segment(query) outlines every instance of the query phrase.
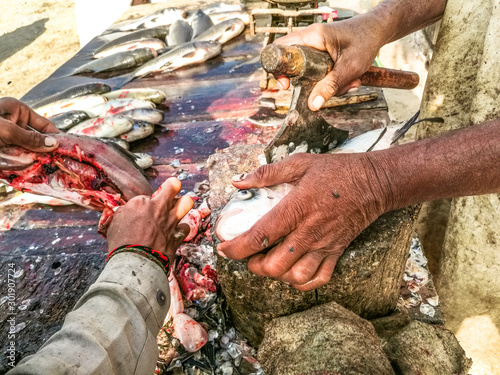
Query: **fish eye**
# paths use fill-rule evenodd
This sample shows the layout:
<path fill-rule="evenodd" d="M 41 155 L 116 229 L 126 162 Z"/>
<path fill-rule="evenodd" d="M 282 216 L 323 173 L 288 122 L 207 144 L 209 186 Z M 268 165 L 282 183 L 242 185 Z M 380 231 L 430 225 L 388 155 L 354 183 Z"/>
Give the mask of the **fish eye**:
<path fill-rule="evenodd" d="M 241 190 L 237 192 L 236 197 L 239 199 L 243 200 L 247 200 L 253 198 L 254 196 L 253 192 L 252 192 L 249 190 Z"/>

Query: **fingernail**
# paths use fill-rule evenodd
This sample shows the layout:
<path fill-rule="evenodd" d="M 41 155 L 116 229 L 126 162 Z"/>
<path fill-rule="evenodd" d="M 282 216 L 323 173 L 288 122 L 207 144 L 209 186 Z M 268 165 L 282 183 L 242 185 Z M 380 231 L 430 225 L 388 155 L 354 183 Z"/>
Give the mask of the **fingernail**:
<path fill-rule="evenodd" d="M 312 103 L 315 110 L 319 110 L 324 103 L 325 101 L 324 97 L 318 96 L 313 100 L 313 103 Z"/>
<path fill-rule="evenodd" d="M 217 250 L 218 254 L 223 257 L 226 258 L 227 258 L 227 257 L 224 252 L 220 251 L 222 250 Z"/>
<path fill-rule="evenodd" d="M 284 88 L 282 84 L 278 79 L 277 81 L 278 87 L 283 90 Z"/>
<path fill-rule="evenodd" d="M 242 173 L 244 174 L 235 175 L 232 177 L 232 181 L 237 182 L 244 180 L 247 176 L 247 174 L 246 173 Z"/>
<path fill-rule="evenodd" d="M 44 143 L 46 147 L 51 147 L 55 146 L 57 142 L 55 138 L 47 136 L 44 140 Z"/>
<path fill-rule="evenodd" d="M 357 87 L 353 87 L 351 88 L 346 92 L 349 93 L 350 93 L 358 91 L 359 88 Z"/>

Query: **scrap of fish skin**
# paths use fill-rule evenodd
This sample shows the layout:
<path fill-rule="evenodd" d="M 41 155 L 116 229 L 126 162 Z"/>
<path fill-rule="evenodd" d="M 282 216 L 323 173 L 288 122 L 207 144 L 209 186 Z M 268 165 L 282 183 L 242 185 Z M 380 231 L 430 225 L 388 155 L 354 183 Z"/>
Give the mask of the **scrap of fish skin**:
<path fill-rule="evenodd" d="M 182 20 L 178 20 L 173 23 L 170 27 L 169 32 L 166 39 L 168 46 L 178 45 L 189 42 L 192 38 L 193 34 L 193 28 L 186 22 Z"/>
<path fill-rule="evenodd" d="M 35 112 L 44 117 L 51 117 L 58 114 L 68 112 L 74 110 L 82 110 L 86 111 L 91 108 L 106 103 L 107 99 L 101 95 L 86 95 L 78 97 L 59 101 L 48 104 L 41 107 L 34 108 Z"/>
<path fill-rule="evenodd" d="M 124 51 L 128 51 L 141 48 L 150 48 L 156 50 L 166 47 L 166 44 L 162 40 L 154 38 L 149 38 L 145 39 L 141 39 L 127 42 L 111 47 L 96 54 L 93 57 L 97 59 L 112 55 L 116 53 Z"/>
<path fill-rule="evenodd" d="M 242 20 L 238 18 L 229 19 L 213 26 L 209 29 L 194 39 L 194 41 L 217 41 L 222 44 L 223 44 L 239 35 L 243 32 L 245 28 L 245 24 Z"/>
<path fill-rule="evenodd" d="M 118 99 L 137 99 L 148 100 L 156 104 L 162 104 L 166 100 L 166 96 L 164 92 L 160 90 L 148 88 L 139 88 L 135 89 L 125 89 L 112 91 L 102 95 L 109 100 Z"/>
<path fill-rule="evenodd" d="M 137 67 L 158 56 L 158 55 L 155 49 L 147 47 L 142 47 L 136 49 L 118 52 L 101 58 L 96 60 L 92 60 L 74 70 L 71 74 L 72 75 L 83 73 L 95 73 L 126 69 Z"/>

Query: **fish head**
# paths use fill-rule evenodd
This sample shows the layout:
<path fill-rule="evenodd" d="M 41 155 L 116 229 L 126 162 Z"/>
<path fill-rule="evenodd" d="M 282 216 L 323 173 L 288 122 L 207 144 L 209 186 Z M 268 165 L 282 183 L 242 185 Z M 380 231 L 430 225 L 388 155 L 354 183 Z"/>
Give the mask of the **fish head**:
<path fill-rule="evenodd" d="M 85 207 L 101 211 L 107 208 L 112 209 L 123 204 L 137 195 L 151 195 L 153 190 L 150 184 L 135 163 L 117 148 L 93 138 L 66 134 L 52 134 L 59 141 L 59 148 L 49 153 L 36 153 L 17 146 L 5 146 L 0 148 L 0 178 L 8 183 L 16 189 L 54 197 L 64 199 Z"/>
<path fill-rule="evenodd" d="M 232 195 L 225 206 L 219 214 L 215 224 L 214 231 L 215 235 L 221 242 L 231 240 L 247 231 L 262 217 L 274 207 L 291 191 L 292 187 L 290 184 L 281 184 L 270 187 L 254 188 L 243 190 L 236 190 Z"/>

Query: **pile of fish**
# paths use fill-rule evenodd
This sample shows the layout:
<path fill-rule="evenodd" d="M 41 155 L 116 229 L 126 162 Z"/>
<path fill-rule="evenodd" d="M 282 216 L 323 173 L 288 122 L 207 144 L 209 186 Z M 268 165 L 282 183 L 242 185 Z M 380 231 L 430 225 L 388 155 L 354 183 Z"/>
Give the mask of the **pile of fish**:
<path fill-rule="evenodd" d="M 94 51 L 92 60 L 76 69 L 73 74 L 108 72 L 126 69 L 134 69 L 133 71 L 122 76 L 120 80 L 116 79 L 116 87 L 120 87 L 133 79 L 143 77 L 156 72 L 169 72 L 185 66 L 203 62 L 218 55 L 222 49 L 222 45 L 242 33 L 245 27 L 249 22 L 249 14 L 243 11 L 240 5 L 233 5 L 222 3 L 189 13 L 177 8 L 166 8 L 144 17 L 126 23 L 114 31 L 110 36 L 118 35 Z"/>

